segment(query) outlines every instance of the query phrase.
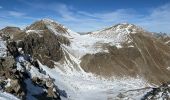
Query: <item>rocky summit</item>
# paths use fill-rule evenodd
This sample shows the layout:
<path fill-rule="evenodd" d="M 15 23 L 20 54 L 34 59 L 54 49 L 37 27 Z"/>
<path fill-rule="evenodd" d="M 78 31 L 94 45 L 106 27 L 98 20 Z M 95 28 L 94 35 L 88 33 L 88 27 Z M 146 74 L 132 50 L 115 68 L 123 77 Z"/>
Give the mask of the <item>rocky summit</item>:
<path fill-rule="evenodd" d="M 16 27 L 7 27 L 0 30 L 0 99 L 19 100 L 141 100 L 170 100 L 170 89 L 169 85 L 170 79 L 170 47 L 169 43 L 170 37 L 165 34 L 161 34 L 153 33 L 133 24 L 124 23 L 111 26 L 101 30 L 87 33 L 82 35 L 69 29 L 63 25 L 51 19 L 44 19 L 37 21 L 23 29 Z"/>

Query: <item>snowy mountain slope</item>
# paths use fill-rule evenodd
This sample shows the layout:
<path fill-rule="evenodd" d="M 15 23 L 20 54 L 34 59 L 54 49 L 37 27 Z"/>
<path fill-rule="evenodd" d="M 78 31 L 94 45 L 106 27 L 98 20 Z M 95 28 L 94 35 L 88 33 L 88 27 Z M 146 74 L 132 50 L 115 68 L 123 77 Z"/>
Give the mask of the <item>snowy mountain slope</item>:
<path fill-rule="evenodd" d="M 116 46 L 118 48 L 122 48 L 122 44 L 126 42 L 130 44 L 132 41 L 131 37 L 128 35 L 133 34 L 134 34 L 138 32 L 144 32 L 146 31 L 141 28 L 132 24 L 122 23 L 124 24 L 118 24 L 114 26 L 101 30 L 93 32 L 89 33 L 91 34 L 79 35 L 72 35 L 72 38 L 69 40 L 72 41 L 70 48 L 70 49 L 74 50 L 72 51 L 77 53 L 76 54 L 80 59 L 83 55 L 88 54 L 94 54 L 100 52 L 108 52 L 107 46 L 106 45 Z M 128 45 L 131 46 L 133 45 Z M 69 47 L 68 48 L 69 50 Z"/>
<path fill-rule="evenodd" d="M 150 36 L 150 33 L 144 30 L 137 26 L 130 24 L 119 24 L 99 31 L 93 32 L 90 34 L 81 35 L 52 20 L 48 19 L 42 19 L 44 20 L 37 21 L 26 28 L 22 33 L 24 34 L 22 38 L 15 39 L 14 44 L 16 45 L 11 45 L 7 44 L 9 51 L 12 51 L 13 53 L 9 52 L 16 58 L 21 58 L 23 57 L 17 54 L 28 55 L 39 63 L 33 66 L 29 61 L 27 57 L 24 60 L 17 64 L 17 70 L 25 68 L 27 72 L 31 75 L 30 79 L 25 80 L 29 94 L 26 95 L 29 97 L 34 97 L 33 94 L 36 94 L 47 88 L 39 88 L 35 91 L 31 91 L 34 86 L 31 82 L 36 76 L 41 79 L 45 77 L 54 80 L 54 86 L 56 86 L 61 90 L 54 90 L 60 93 L 61 99 L 66 100 L 105 100 L 124 99 L 122 100 L 131 99 L 141 99 L 154 85 L 152 84 L 158 85 L 162 82 L 167 82 L 169 79 L 169 70 L 168 70 L 170 62 L 170 48 L 162 43 L 161 43 L 155 38 Z M 66 95 L 68 96 L 61 96 Z"/>

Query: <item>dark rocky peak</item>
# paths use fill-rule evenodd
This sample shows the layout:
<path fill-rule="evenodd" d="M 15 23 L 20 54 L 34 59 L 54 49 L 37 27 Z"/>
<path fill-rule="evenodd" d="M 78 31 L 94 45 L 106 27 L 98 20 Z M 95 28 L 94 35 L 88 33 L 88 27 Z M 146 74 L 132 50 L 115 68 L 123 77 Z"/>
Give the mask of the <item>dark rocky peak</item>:
<path fill-rule="evenodd" d="M 37 21 L 32 24 L 26 28 L 27 32 L 29 30 L 49 30 L 54 33 L 57 34 L 61 35 L 64 34 L 68 34 L 70 33 L 66 30 L 69 30 L 62 25 L 58 23 L 53 20 L 49 19 L 43 19 L 38 21 Z"/>
<path fill-rule="evenodd" d="M 36 34 L 40 37 L 38 38 L 44 38 L 53 36 L 51 37 L 56 37 L 54 38 L 58 40 L 55 41 L 61 42 L 59 43 L 69 45 L 70 43 L 69 38 L 68 38 L 70 35 L 69 30 L 62 25 L 58 23 L 53 20 L 49 19 L 44 19 L 37 21 L 26 28 L 25 32 L 27 35 L 31 35 Z M 52 44 L 49 42 L 48 42 L 48 43 Z"/>
<path fill-rule="evenodd" d="M 44 38 L 46 41 L 46 38 L 50 37 L 54 37 L 56 40 L 54 41 L 57 41 L 61 43 L 62 44 L 64 44 L 69 45 L 70 43 L 70 41 L 68 37 L 70 36 L 69 31 L 71 30 L 69 30 L 62 25 L 58 23 L 53 20 L 49 19 L 43 19 L 38 21 L 37 21 L 26 28 L 25 32 L 27 35 L 28 36 L 34 36 L 34 34 L 38 34 L 35 36 L 39 36 L 36 38 Z M 50 42 L 47 43 L 51 44 Z M 53 41 L 53 38 L 52 39 Z"/>

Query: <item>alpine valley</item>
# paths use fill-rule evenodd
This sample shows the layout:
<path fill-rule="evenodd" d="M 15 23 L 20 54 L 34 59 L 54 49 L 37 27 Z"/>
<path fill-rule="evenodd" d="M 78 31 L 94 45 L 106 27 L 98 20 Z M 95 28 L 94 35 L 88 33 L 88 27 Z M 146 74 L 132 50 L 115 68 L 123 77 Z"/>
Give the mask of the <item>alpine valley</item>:
<path fill-rule="evenodd" d="M 123 23 L 115 25 L 96 31 L 86 33 L 82 35 L 67 28 L 61 24 L 51 19 L 43 19 L 38 21 L 37 21 L 23 29 L 16 27 L 6 27 L 0 30 L 0 100 L 170 100 L 170 38 L 168 35 L 164 34 L 153 33 L 133 24 Z"/>

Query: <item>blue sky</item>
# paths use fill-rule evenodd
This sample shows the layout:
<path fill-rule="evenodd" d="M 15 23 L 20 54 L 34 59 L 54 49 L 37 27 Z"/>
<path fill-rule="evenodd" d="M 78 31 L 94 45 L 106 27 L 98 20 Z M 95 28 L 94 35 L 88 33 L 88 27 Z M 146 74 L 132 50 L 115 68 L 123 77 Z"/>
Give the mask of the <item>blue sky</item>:
<path fill-rule="evenodd" d="M 165 32 L 170 33 L 170 0 L 1 0 L 0 5 L 0 28 L 2 28 L 6 26 L 18 26 L 22 28 L 23 28 L 28 25 L 37 20 L 44 18 L 49 18 L 53 19 L 71 29 L 75 31 L 82 32 L 93 31 L 109 26 L 111 26 L 118 23 L 123 23 L 125 22 L 135 24 L 140 26 L 147 30 L 154 32 Z"/>

